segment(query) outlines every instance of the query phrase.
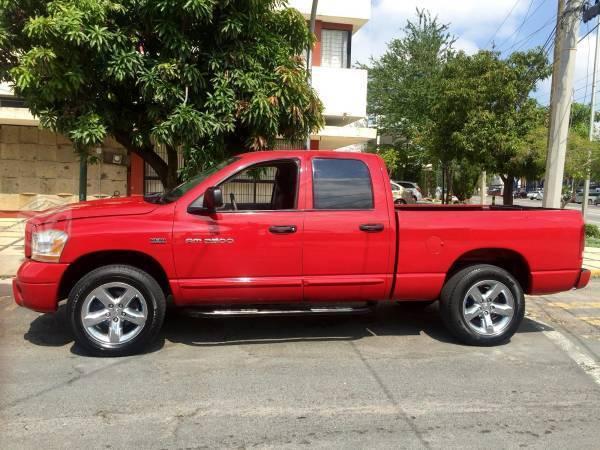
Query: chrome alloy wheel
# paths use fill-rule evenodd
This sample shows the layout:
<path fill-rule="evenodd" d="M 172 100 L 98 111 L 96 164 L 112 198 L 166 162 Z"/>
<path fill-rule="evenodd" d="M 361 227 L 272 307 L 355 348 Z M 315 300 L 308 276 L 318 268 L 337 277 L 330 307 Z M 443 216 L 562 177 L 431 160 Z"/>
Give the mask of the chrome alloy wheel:
<path fill-rule="evenodd" d="M 515 300 L 512 291 L 502 282 L 495 280 L 482 280 L 473 285 L 467 292 L 464 298 L 462 308 L 462 313 L 466 323 L 472 330 L 481 335 L 490 336 L 496 336 L 502 334 L 510 324 L 513 318 L 515 311 Z"/>
<path fill-rule="evenodd" d="M 86 334 L 96 341 L 102 344 L 122 344 L 130 341 L 142 331 L 146 322 L 148 314 L 148 306 L 141 292 L 129 284 L 121 282 L 109 282 L 101 285 L 90 292 L 84 300 L 81 310 L 81 323 Z"/>

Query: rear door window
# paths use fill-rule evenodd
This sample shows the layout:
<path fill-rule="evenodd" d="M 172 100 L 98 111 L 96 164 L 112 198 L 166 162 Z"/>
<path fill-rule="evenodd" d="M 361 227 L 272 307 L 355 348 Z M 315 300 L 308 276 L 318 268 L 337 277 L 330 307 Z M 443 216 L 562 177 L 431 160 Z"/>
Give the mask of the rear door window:
<path fill-rule="evenodd" d="M 373 209 L 374 205 L 371 177 L 367 165 L 362 161 L 355 159 L 338 159 L 317 158 L 313 160 L 313 199 L 314 209 L 351 210 L 360 210 Z"/>

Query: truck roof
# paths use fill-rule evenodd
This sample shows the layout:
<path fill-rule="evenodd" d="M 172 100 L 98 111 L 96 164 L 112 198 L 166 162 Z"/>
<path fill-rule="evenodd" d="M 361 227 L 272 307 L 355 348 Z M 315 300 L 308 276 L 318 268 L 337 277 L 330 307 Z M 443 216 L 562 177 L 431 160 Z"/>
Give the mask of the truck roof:
<path fill-rule="evenodd" d="M 309 157 L 313 156 L 326 157 L 345 158 L 360 159 L 364 160 L 372 158 L 378 158 L 377 154 L 356 152 L 347 152 L 328 150 L 305 150 L 300 149 L 296 150 L 273 150 L 249 152 L 237 155 L 238 157 L 259 161 L 266 159 L 272 159 L 275 153 L 278 157 Z"/>

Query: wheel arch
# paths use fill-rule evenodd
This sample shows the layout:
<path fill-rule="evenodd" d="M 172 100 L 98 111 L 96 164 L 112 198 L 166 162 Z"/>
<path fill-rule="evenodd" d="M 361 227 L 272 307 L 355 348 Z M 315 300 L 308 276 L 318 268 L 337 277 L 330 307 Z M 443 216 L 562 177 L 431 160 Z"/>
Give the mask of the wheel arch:
<path fill-rule="evenodd" d="M 490 264 L 502 268 L 511 274 L 519 283 L 525 293 L 529 293 L 531 285 L 531 272 L 530 267 L 525 257 L 518 252 L 510 249 L 500 248 L 480 248 L 466 252 L 456 259 L 450 268 L 447 273 L 445 282 L 449 280 L 455 273 L 468 266 L 479 264 Z"/>
<path fill-rule="evenodd" d="M 59 286 L 58 295 L 58 300 L 66 298 L 73 287 L 81 277 L 93 270 L 103 266 L 117 264 L 130 265 L 146 272 L 156 280 L 167 297 L 171 294 L 168 278 L 164 270 L 158 261 L 150 255 L 136 251 L 107 250 L 90 253 L 83 255 L 70 264 L 68 268 L 63 275 Z"/>

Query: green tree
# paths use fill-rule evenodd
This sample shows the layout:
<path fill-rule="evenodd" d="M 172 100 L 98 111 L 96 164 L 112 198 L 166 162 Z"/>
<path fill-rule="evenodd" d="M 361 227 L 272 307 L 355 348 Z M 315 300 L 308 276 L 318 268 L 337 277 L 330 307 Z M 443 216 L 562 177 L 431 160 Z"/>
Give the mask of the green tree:
<path fill-rule="evenodd" d="M 403 30 L 403 37 L 391 40 L 384 55 L 378 59 L 371 59 L 370 64 L 361 66 L 369 70 L 368 99 L 368 113 L 377 119 L 378 134 L 390 140 L 391 145 L 400 155 L 398 162 L 408 174 L 418 174 L 423 164 L 429 162 L 421 142 L 425 130 L 430 117 L 430 112 L 435 100 L 436 87 L 443 65 L 452 53 L 453 37 L 448 31 L 448 25 L 441 23 L 427 11 L 417 9 L 417 21 L 409 20 Z"/>
<path fill-rule="evenodd" d="M 451 58 L 444 67 L 438 88 L 428 135 L 431 154 L 440 159 L 447 179 L 453 179 L 449 175 L 453 161 L 465 160 L 492 173 L 498 173 L 504 181 L 504 204 L 511 205 L 513 198 L 512 192 L 515 178 L 529 174 L 535 167 L 524 146 L 525 138 L 542 120 L 543 114 L 536 101 L 529 97 L 537 81 L 550 75 L 550 67 L 546 58 L 538 49 L 526 52 L 513 53 L 507 60 L 501 60 L 498 52 L 481 51 L 471 57 L 461 52 Z"/>
<path fill-rule="evenodd" d="M 389 147 L 387 148 L 381 148 L 376 150 L 376 153 L 383 159 L 387 169 L 390 176 L 394 173 L 394 171 L 397 167 L 400 158 L 398 152 L 393 148 Z"/>
<path fill-rule="evenodd" d="M 570 124 L 565 162 L 565 177 L 570 179 L 570 184 L 566 188 L 566 193 L 565 197 L 570 199 L 573 195 L 575 190 L 583 181 L 586 177 L 589 169 L 592 181 L 600 178 L 600 143 L 596 141 L 589 142 L 589 133 L 590 106 L 579 103 L 573 103 L 571 111 Z M 591 154 L 591 162 L 589 158 Z"/>
<path fill-rule="evenodd" d="M 573 194 L 575 189 L 580 185 L 585 178 L 589 166 L 592 180 L 600 179 L 600 142 L 589 142 L 589 124 L 590 106 L 578 103 L 573 103 L 571 113 L 569 134 L 568 136 L 564 177 L 570 181 L 565 185 L 564 207 Z M 543 119 L 534 129 L 530 131 L 523 141 L 516 158 L 519 158 L 518 164 L 521 169 L 522 176 L 532 179 L 542 177 L 544 172 L 547 154 L 548 140 L 549 112 L 547 108 L 539 110 Z M 591 151 L 591 165 L 588 159 Z"/>
<path fill-rule="evenodd" d="M 0 80 L 11 82 L 43 126 L 67 135 L 84 155 L 87 148 L 102 141 L 105 136 L 112 136 L 129 151 L 139 155 L 152 166 L 166 188 L 174 186 L 181 174 L 185 177 L 215 160 L 246 149 L 257 150 L 271 148 L 277 135 L 292 140 L 301 140 L 322 126 L 322 104 L 308 82 L 301 53 L 313 40 L 300 13 L 285 6 L 285 1 L 207 0 L 0 0 Z M 177 167 L 177 149 L 184 151 L 185 167 Z M 166 147 L 168 161 L 163 161 L 156 152 L 157 146 Z"/>
<path fill-rule="evenodd" d="M 464 202 L 471 197 L 477 185 L 478 180 L 481 175 L 481 170 L 479 166 L 475 165 L 468 161 L 464 160 L 460 160 L 455 162 L 454 163 L 452 173 L 452 193 L 462 202 Z"/>

